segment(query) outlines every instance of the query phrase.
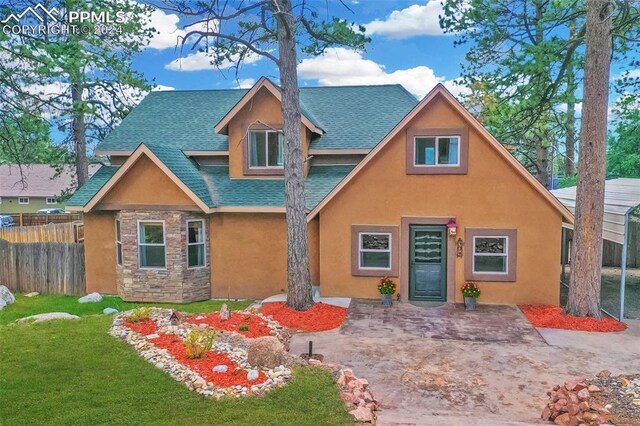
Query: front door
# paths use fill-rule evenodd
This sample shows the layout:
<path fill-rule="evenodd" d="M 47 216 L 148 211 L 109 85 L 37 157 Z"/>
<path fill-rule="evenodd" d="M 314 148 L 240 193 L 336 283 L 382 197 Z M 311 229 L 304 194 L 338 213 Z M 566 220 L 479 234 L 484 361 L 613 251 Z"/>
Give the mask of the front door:
<path fill-rule="evenodd" d="M 409 295 L 409 300 L 446 301 L 446 242 L 446 226 L 434 226 L 410 225 L 410 251 L 409 268 L 410 272 Z"/>

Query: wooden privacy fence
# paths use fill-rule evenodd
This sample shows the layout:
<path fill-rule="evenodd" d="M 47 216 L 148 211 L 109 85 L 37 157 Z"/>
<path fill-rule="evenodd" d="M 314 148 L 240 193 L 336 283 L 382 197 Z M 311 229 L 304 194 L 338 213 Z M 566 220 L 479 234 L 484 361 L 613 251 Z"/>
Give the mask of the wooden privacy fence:
<path fill-rule="evenodd" d="M 16 226 L 36 226 L 55 223 L 66 223 L 83 220 L 80 213 L 69 214 L 50 214 L 28 213 L 19 213 L 17 214 L 9 214 L 14 220 Z"/>
<path fill-rule="evenodd" d="M 60 242 L 67 243 L 82 242 L 83 235 L 81 222 L 65 223 L 36 226 L 17 227 L 5 228 L 0 228 L 0 238 L 13 243 L 50 242 Z"/>
<path fill-rule="evenodd" d="M 39 292 L 45 294 L 85 295 L 85 274 L 84 245 L 76 243 L 41 242 L 35 243 L 13 243 L 0 239 L 0 284 L 6 285 L 11 291 L 24 292 Z"/>

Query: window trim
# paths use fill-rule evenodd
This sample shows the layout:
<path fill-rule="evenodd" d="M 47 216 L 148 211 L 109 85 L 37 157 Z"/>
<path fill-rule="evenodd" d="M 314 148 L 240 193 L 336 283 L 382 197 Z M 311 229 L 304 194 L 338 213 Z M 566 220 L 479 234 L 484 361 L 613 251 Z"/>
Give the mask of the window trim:
<path fill-rule="evenodd" d="M 28 197 L 18 197 L 18 204 L 22 205 L 26 205 L 30 204 L 30 198 Z M 26 202 L 21 201 L 24 200 L 25 200 L 26 198 Z"/>
<path fill-rule="evenodd" d="M 186 261 L 187 269 L 195 269 L 206 268 L 207 264 L 206 235 L 206 225 L 204 219 L 187 219 L 186 222 Z M 189 246 L 193 245 L 203 245 L 203 265 L 189 266 Z M 189 222 L 199 222 L 202 224 L 203 242 L 191 243 L 189 241 Z"/>
<path fill-rule="evenodd" d="M 406 146 L 406 173 L 410 175 L 431 174 L 440 175 L 445 174 L 467 174 L 468 170 L 468 127 L 462 127 L 460 128 L 440 128 L 410 129 L 407 131 Z M 439 148 L 438 138 L 456 136 L 459 138 L 458 149 L 458 164 L 452 165 L 437 164 L 435 165 L 415 165 L 416 149 L 416 139 L 422 137 L 432 137 L 436 138 L 436 162 Z"/>
<path fill-rule="evenodd" d="M 122 223 L 120 219 L 115 219 L 115 231 L 116 253 L 116 265 L 121 266 L 123 265 L 122 238 Z M 120 232 L 120 236 L 118 236 L 118 229 Z"/>
<path fill-rule="evenodd" d="M 251 143 L 251 138 L 250 134 L 253 132 L 260 132 L 264 131 L 269 132 L 282 133 L 281 125 L 271 125 L 259 123 L 251 123 L 242 127 L 247 130 L 246 131 L 243 143 L 243 175 L 282 176 L 284 175 L 284 166 L 264 166 L 253 167 L 250 165 Z M 284 149 L 284 138 L 283 140 L 283 151 Z M 284 150 L 283 152 L 283 159 L 284 157 Z"/>
<path fill-rule="evenodd" d="M 167 260 L 166 237 L 166 227 L 165 220 L 148 220 L 146 219 L 142 220 L 138 219 L 137 222 L 137 235 L 138 257 L 138 269 L 159 270 L 167 270 Z M 140 248 L 142 245 L 147 246 L 164 246 L 164 267 L 150 266 L 142 266 L 141 263 Z M 151 243 L 147 243 L 141 244 L 140 235 L 140 225 L 143 223 L 161 223 L 163 230 L 163 244 Z"/>
<path fill-rule="evenodd" d="M 465 280 L 492 282 L 516 282 L 517 273 L 517 229 L 494 229 L 472 228 L 465 228 L 465 238 L 467 242 L 465 245 Z M 477 238 L 505 238 L 505 242 L 506 272 L 479 272 L 475 271 L 475 242 Z M 486 254 L 489 256 L 494 256 L 497 254 Z M 482 256 L 486 255 L 480 254 Z"/>
<path fill-rule="evenodd" d="M 414 137 L 414 141 L 413 145 L 414 149 L 413 160 L 413 167 L 460 167 L 460 158 L 461 136 L 457 135 L 441 136 L 443 135 L 435 136 L 428 136 L 418 135 Z M 457 154 L 458 162 L 455 164 L 438 164 L 439 152 L 439 142 L 441 138 L 458 138 L 457 150 Z M 432 165 L 428 164 L 416 164 L 417 148 L 417 138 L 435 138 L 435 157 L 434 159 L 436 163 Z"/>
<path fill-rule="evenodd" d="M 55 197 L 46 197 L 46 201 L 45 199 L 46 205 L 54 205 L 58 204 L 57 201 Z M 53 200 L 53 202 L 50 202 L 50 200 Z"/>
<path fill-rule="evenodd" d="M 352 276 L 359 276 L 380 277 L 384 276 L 395 277 L 399 277 L 399 227 L 388 225 L 352 225 L 351 230 L 351 256 Z M 361 248 L 362 240 L 360 236 L 364 234 L 390 235 L 389 248 L 389 268 L 373 267 L 365 267 L 361 266 Z"/>

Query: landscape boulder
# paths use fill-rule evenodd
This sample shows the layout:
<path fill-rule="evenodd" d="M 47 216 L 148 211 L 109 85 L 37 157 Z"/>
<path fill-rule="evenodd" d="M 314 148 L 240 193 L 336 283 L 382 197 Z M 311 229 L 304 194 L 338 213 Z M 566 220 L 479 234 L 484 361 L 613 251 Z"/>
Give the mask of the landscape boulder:
<path fill-rule="evenodd" d="M 252 340 L 249 346 L 247 354 L 249 364 L 255 368 L 264 368 L 271 369 L 276 367 L 285 363 L 286 359 L 286 354 L 284 346 L 276 337 L 270 336 L 264 336 Z"/>
<path fill-rule="evenodd" d="M 37 296 L 41 293 L 38 292 L 31 292 L 23 295 L 26 297 L 30 297 L 29 298 Z"/>
<path fill-rule="evenodd" d="M 78 302 L 81 303 L 93 303 L 102 301 L 102 297 L 99 293 L 95 292 L 79 298 Z"/>
<path fill-rule="evenodd" d="M 53 312 L 51 313 L 44 313 L 30 316 L 18 319 L 15 322 L 19 324 L 29 322 L 34 322 L 34 323 L 52 320 L 63 319 L 76 319 L 80 318 L 76 315 L 73 315 L 68 313 L 60 312 Z"/>
<path fill-rule="evenodd" d="M 108 307 L 103 309 L 103 314 L 107 315 L 111 315 L 115 314 L 119 312 L 118 310 L 113 308 Z"/>
<path fill-rule="evenodd" d="M 0 310 L 1 310 L 6 306 L 6 302 L 2 299 L 0 299 Z"/>
<path fill-rule="evenodd" d="M 13 304 L 15 301 L 15 297 L 7 287 L 3 285 L 0 285 L 0 298 L 4 301 L 6 305 Z"/>

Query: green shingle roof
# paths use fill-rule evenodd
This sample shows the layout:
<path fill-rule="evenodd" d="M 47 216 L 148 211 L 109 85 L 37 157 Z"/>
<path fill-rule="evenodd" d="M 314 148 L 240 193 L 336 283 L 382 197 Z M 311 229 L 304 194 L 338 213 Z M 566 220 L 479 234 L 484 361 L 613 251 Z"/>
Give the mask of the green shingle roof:
<path fill-rule="evenodd" d="M 230 179 L 228 166 L 210 166 L 202 167 L 202 171 L 208 181 L 213 201 L 215 207 L 244 206 L 258 206 L 283 207 L 285 203 L 284 181 L 280 179 Z M 354 166 L 312 166 L 305 182 L 306 200 L 307 209 L 311 210 L 324 199 L 333 188 L 352 170 Z"/>
<path fill-rule="evenodd" d="M 99 151 L 133 151 L 140 143 L 167 146 L 192 151 L 228 151 L 227 135 L 215 134 L 214 127 L 242 97 L 248 91 L 239 89 L 235 90 L 172 91 L 151 92 L 144 99 L 98 147 Z M 400 85 L 383 85 L 379 86 L 306 87 L 300 89 L 301 111 L 308 119 L 326 132 L 312 142 L 311 147 L 317 149 L 371 149 L 417 104 L 417 100 Z"/>
<path fill-rule="evenodd" d="M 214 127 L 220 120 L 240 99 L 247 90 L 207 90 L 205 91 L 158 91 L 149 93 L 107 137 L 96 149 L 102 151 L 132 151 L 140 144 L 166 145 L 186 150 L 201 151 L 228 151 L 227 135 L 215 134 Z"/>
<path fill-rule="evenodd" d="M 118 169 L 116 166 L 102 166 L 82 187 L 78 189 L 66 203 L 67 206 L 85 206 L 95 194 L 102 188 Z"/>
<path fill-rule="evenodd" d="M 148 146 L 161 162 L 186 185 L 209 207 L 239 207 L 244 206 L 281 207 L 285 205 L 284 183 L 283 179 L 230 179 L 228 166 L 206 166 L 200 167 L 192 160 L 186 157 L 179 149 L 155 146 Z M 307 209 L 311 210 L 326 197 L 331 190 L 352 170 L 354 166 L 341 166 L 312 166 L 308 175 L 305 184 Z M 85 206 L 98 191 L 102 188 L 119 168 L 114 166 L 103 167 L 82 187 L 75 193 L 66 204 L 70 206 Z"/>
<path fill-rule="evenodd" d="M 143 144 L 205 204 L 210 207 L 240 206 L 284 206 L 284 182 L 280 179 L 229 179 L 228 166 L 200 166 L 182 151 L 228 151 L 227 135 L 215 134 L 214 127 L 240 100 L 248 90 L 209 90 L 204 91 L 179 91 L 151 92 L 97 148 L 101 151 L 133 151 Z M 311 142 L 311 149 L 373 149 L 414 106 L 418 101 L 400 85 L 381 85 L 376 86 L 314 87 L 300 89 L 301 112 L 325 133 Z M 312 166 L 306 181 L 306 207 L 311 210 L 352 170 L 353 166 Z M 102 167 L 68 202 L 68 206 L 85 206 L 116 171 L 117 167 Z"/>
<path fill-rule="evenodd" d="M 311 142 L 311 149 L 373 149 L 417 103 L 416 99 L 400 85 L 382 85 L 374 86 L 322 87 L 304 88 L 300 90 L 300 100 L 312 116 L 317 120 L 318 124 L 326 133 Z"/>

